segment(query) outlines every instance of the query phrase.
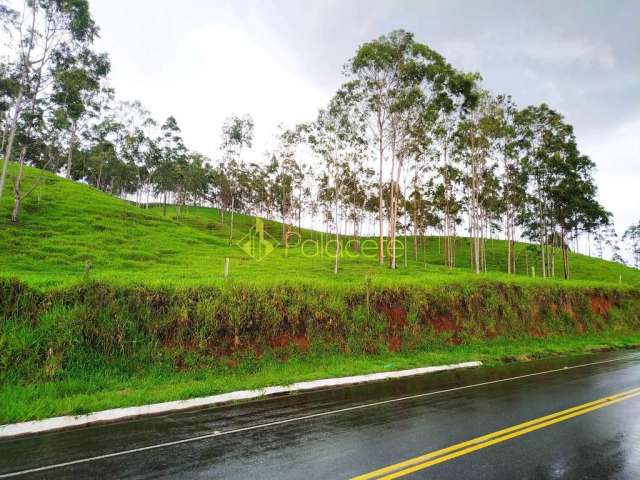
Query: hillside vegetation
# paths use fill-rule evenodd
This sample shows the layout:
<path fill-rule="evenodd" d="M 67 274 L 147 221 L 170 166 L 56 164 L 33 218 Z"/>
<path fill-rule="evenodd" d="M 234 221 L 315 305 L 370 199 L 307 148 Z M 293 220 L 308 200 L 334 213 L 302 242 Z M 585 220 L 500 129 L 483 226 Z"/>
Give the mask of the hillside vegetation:
<path fill-rule="evenodd" d="M 573 281 L 555 280 L 500 273 L 505 257 L 503 241 L 490 241 L 487 247 L 488 273 L 477 275 L 468 270 L 468 247 L 464 239 L 458 240 L 457 269 L 442 267 L 437 238 L 428 238 L 426 264 L 423 249 L 417 262 L 409 255 L 408 267 L 392 271 L 365 255 L 344 256 L 337 275 L 332 274 L 332 257 L 303 255 L 299 248 L 276 248 L 259 262 L 236 245 L 229 246 L 227 225 L 220 224 L 220 212 L 206 208 L 170 209 L 165 219 L 160 208 L 142 209 L 87 186 L 29 168 L 26 180 L 43 182 L 26 202 L 19 226 L 7 221 L 9 198 L 2 204 L 0 235 L 0 423 L 196 396 L 303 380 L 474 359 L 491 362 L 640 344 L 640 272 L 612 263 L 572 253 Z M 234 240 L 240 241 L 255 223 L 255 218 L 237 214 Z M 523 272 L 536 255 L 520 243 L 518 268 Z M 276 222 L 265 221 L 265 231 L 277 240 L 283 227 Z M 318 239 L 323 234 L 303 229 L 303 239 Z M 225 258 L 230 258 L 230 278 L 223 278 Z"/>
<path fill-rule="evenodd" d="M 403 266 L 403 252 L 399 252 L 398 271 L 378 265 L 375 252 L 355 252 L 352 248 L 342 252 L 339 275 L 332 275 L 334 243 L 319 255 L 316 246 L 335 237 L 314 231 L 302 230 L 299 238 L 294 236 L 288 249 L 282 248 L 280 223 L 265 220 L 265 230 L 276 249 L 257 261 L 236 245 L 255 227 L 255 217 L 235 213 L 234 242 L 229 246 L 229 213 L 222 224 L 219 210 L 200 207 L 182 207 L 179 217 L 174 207 L 169 209 L 167 217 L 162 216 L 162 208 L 143 209 L 89 187 L 28 167 L 25 183 L 37 182 L 41 184 L 24 203 L 24 214 L 18 226 L 8 221 L 11 196 L 5 196 L 0 213 L 0 271 L 2 276 L 18 278 L 33 286 L 45 288 L 73 284 L 86 279 L 87 273 L 91 279 L 125 283 L 188 285 L 212 285 L 223 281 L 225 258 L 230 258 L 229 272 L 231 280 L 272 284 L 290 281 L 328 285 L 351 285 L 355 282 L 364 283 L 365 278 L 387 285 L 403 283 L 432 284 L 473 281 L 479 279 L 547 284 L 556 282 L 549 279 L 531 278 L 530 265 L 540 269 L 536 249 L 525 244 L 517 244 L 518 275 L 506 276 L 506 244 L 499 240 L 487 240 L 487 274 L 471 274 L 468 239 L 460 238 L 456 244 L 456 269 L 444 268 L 438 238 L 430 237 L 419 242 L 418 262 L 414 258 L 412 238 L 408 238 L 408 267 Z M 640 284 L 640 271 L 618 264 L 571 252 L 572 284 L 622 284 L 631 286 Z M 295 245 L 310 239 L 304 246 Z M 10 168 L 10 180 L 15 169 Z"/>

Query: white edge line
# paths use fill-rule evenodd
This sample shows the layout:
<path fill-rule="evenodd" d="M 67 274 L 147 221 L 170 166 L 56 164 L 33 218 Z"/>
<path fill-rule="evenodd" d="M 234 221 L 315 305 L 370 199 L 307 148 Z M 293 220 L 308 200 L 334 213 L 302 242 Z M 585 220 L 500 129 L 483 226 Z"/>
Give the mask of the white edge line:
<path fill-rule="evenodd" d="M 479 367 L 483 364 L 479 360 L 461 363 L 404 370 L 309 381 L 296 383 L 286 386 L 274 386 L 251 390 L 244 390 L 204 397 L 138 406 L 112 409 L 76 416 L 64 416 L 4 425 L 0 425 L 0 439 L 4 439 L 19 436 L 74 428 L 123 420 L 146 416 L 225 404 L 238 401 L 255 399 L 266 396 L 357 384 L 392 379 L 463 368 Z"/>

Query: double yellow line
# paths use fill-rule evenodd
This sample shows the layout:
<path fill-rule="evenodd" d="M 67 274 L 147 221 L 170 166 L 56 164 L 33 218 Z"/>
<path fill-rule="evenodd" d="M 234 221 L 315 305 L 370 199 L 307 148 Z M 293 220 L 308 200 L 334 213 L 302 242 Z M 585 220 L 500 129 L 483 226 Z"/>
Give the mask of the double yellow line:
<path fill-rule="evenodd" d="M 545 416 L 541 417 L 504 429 L 463 442 L 435 451 L 355 477 L 351 480 L 388 480 L 398 478 L 430 467 L 505 441 L 590 412 L 640 395 L 640 387 L 596 400 Z"/>

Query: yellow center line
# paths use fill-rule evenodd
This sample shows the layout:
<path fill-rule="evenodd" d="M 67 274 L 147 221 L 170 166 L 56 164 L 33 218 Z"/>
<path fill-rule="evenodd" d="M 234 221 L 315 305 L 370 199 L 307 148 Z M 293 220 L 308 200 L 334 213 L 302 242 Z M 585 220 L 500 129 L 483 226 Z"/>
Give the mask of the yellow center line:
<path fill-rule="evenodd" d="M 391 479 L 400 477 L 487 447 L 569 419 L 619 402 L 640 395 L 640 387 L 596 400 L 516 425 L 432 452 L 355 477 L 351 480 Z"/>

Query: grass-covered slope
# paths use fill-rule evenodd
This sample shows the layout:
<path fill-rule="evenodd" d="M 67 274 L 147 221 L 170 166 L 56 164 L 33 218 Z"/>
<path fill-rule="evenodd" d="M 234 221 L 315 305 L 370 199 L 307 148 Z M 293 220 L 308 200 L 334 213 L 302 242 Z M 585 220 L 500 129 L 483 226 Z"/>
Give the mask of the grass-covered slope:
<path fill-rule="evenodd" d="M 419 259 L 415 262 L 411 238 L 408 242 L 408 268 L 399 260 L 400 267 L 396 272 L 378 265 L 374 248 L 363 252 L 345 251 L 340 261 L 340 272 L 336 277 L 332 273 L 332 245 L 317 254 L 317 246 L 333 238 L 317 232 L 302 230 L 300 238 L 306 244 L 286 250 L 280 246 L 259 261 L 246 254 L 236 244 L 255 227 L 255 217 L 235 214 L 234 244 L 229 246 L 229 214 L 222 224 L 220 213 L 215 209 L 196 207 L 184 208 L 178 218 L 175 208 L 169 208 L 168 217 L 163 217 L 161 208 L 143 209 L 89 187 L 29 168 L 26 175 L 26 187 L 37 181 L 40 185 L 24 203 L 19 226 L 9 223 L 11 191 L 7 189 L 0 210 L 0 276 L 17 277 L 38 288 L 67 285 L 83 280 L 89 263 L 91 279 L 131 283 L 154 283 L 192 285 L 217 284 L 223 279 L 225 258 L 230 258 L 230 276 L 232 280 L 271 283 L 287 281 L 350 285 L 364 282 L 365 276 L 383 284 L 416 283 L 421 285 L 468 281 L 479 278 L 469 270 L 469 245 L 466 239 L 457 239 L 456 269 L 443 268 L 438 238 L 423 239 L 419 247 Z M 615 263 L 571 253 L 572 280 L 613 284 L 640 285 L 640 271 Z M 517 245 L 519 275 L 510 277 L 503 273 L 506 267 L 506 246 L 503 241 L 489 240 L 487 244 L 488 273 L 479 276 L 486 279 L 532 282 L 526 267 L 535 264 L 539 272 L 535 251 L 527 251 L 524 244 Z M 265 221 L 265 230 L 274 246 L 281 239 L 281 223 Z M 15 170 L 13 164 L 9 171 L 10 182 Z M 559 257 L 557 275 L 561 274 Z"/>
<path fill-rule="evenodd" d="M 333 275 L 331 255 L 305 255 L 301 248 L 276 248 L 261 260 L 250 257 L 237 245 L 256 223 L 252 216 L 236 215 L 234 245 L 229 246 L 228 226 L 214 209 L 190 207 L 179 215 L 172 207 L 165 218 L 160 208 L 143 209 L 83 185 L 28 168 L 26 183 L 43 182 L 25 203 L 19 226 L 8 221 L 11 195 L 6 195 L 0 210 L 0 423 L 210 394 L 295 381 L 474 359 L 494 361 L 640 344 L 640 272 L 615 264 L 572 253 L 571 259 L 574 278 L 571 282 L 502 274 L 506 254 L 504 242 L 488 241 L 487 252 L 490 274 L 474 275 L 468 267 L 469 252 L 466 240 L 458 240 L 457 269 L 442 267 L 437 238 L 428 238 L 426 253 L 395 271 L 379 266 L 375 256 L 351 252 L 341 260 L 339 275 Z M 522 273 L 535 257 L 520 243 L 518 267 Z M 265 229 L 275 242 L 280 238 L 281 224 L 265 221 Z M 322 242 L 321 232 L 301 231 L 302 239 Z M 230 259 L 230 279 L 223 280 L 225 257 Z"/>

